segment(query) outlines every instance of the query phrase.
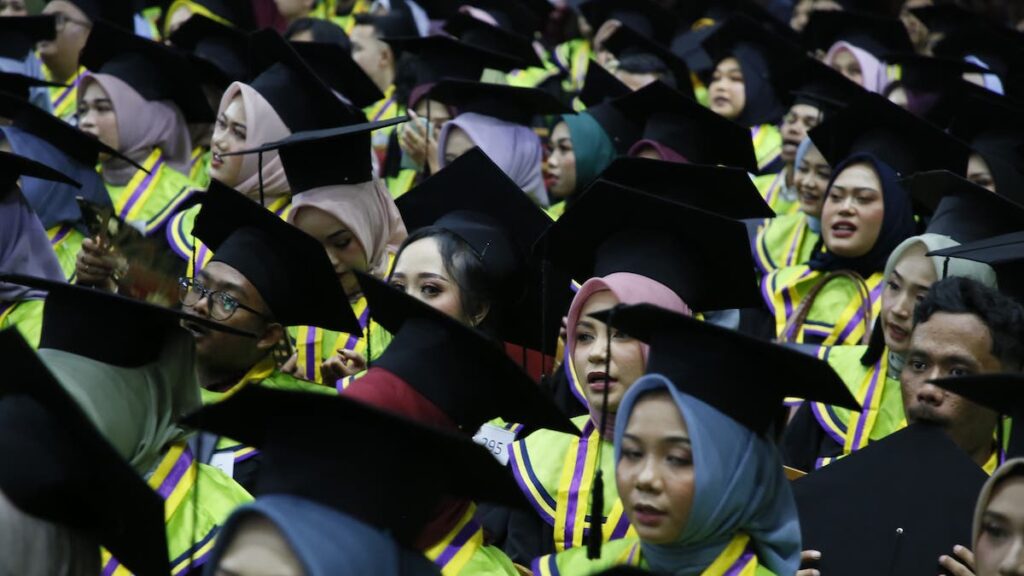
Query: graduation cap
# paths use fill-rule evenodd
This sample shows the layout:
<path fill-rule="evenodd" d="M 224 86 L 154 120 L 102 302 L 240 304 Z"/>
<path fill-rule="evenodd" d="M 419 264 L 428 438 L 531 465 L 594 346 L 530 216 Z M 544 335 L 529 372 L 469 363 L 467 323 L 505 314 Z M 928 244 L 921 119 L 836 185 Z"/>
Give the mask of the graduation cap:
<path fill-rule="evenodd" d="M 652 56 L 661 62 L 672 74 L 681 92 L 693 92 L 686 87 L 691 87 L 690 72 L 685 60 L 676 55 L 663 45 L 641 34 L 628 25 L 624 24 L 615 30 L 605 41 L 603 46 L 620 60 L 626 57 L 641 55 Z"/>
<path fill-rule="evenodd" d="M 641 137 L 643 126 L 627 117 L 615 104 L 615 99 L 632 94 L 632 90 L 616 78 L 601 65 L 593 63 L 588 68 L 583 87 L 578 96 L 580 101 L 586 106 L 585 113 L 593 117 L 609 137 L 618 154 L 625 155 L 637 140 Z"/>
<path fill-rule="evenodd" d="M 459 80 L 442 80 L 430 89 L 430 99 L 458 108 L 460 113 L 471 112 L 493 117 L 517 124 L 528 125 L 533 117 L 540 115 L 552 115 L 573 112 L 553 95 L 542 90 L 490 83 Z"/>
<path fill-rule="evenodd" d="M 757 305 L 760 300 L 745 226 L 741 223 L 706 211 L 599 179 L 549 228 L 535 248 L 541 256 L 580 282 L 618 272 L 632 272 L 652 279 L 675 291 L 692 310 L 701 311 L 741 308 Z"/>
<path fill-rule="evenodd" d="M 1024 415 L 1024 373 L 987 373 L 937 379 L 928 382 L 986 407 L 1019 422 Z M 1012 427 L 1006 457 L 1013 458 L 1024 455 L 1024 433 L 1016 427 Z M 1019 241 L 1016 246 L 1019 255 L 1022 247 Z"/>
<path fill-rule="evenodd" d="M 372 319 L 395 336 L 387 349 L 373 364 L 399 377 L 441 410 L 465 432 L 472 434 L 484 423 L 498 417 L 535 429 L 543 428 L 578 435 L 578 428 L 566 417 L 546 394 L 508 355 L 499 343 L 442 312 L 369 275 L 355 272 L 371 310 Z"/>
<path fill-rule="evenodd" d="M 549 0 L 470 0 L 469 5 L 476 7 L 486 12 L 495 19 L 500 27 L 510 32 L 531 38 L 538 32 L 543 32 L 554 7 Z"/>
<path fill-rule="evenodd" d="M 905 176 L 921 171 L 942 169 L 963 173 L 966 169 L 969 150 L 965 144 L 942 131 L 937 127 L 892 103 L 880 95 L 865 92 L 862 96 L 809 131 L 809 136 L 831 166 L 837 166 L 845 159 L 857 153 L 869 153 L 884 161 Z"/>
<path fill-rule="evenodd" d="M 409 8 L 397 9 L 393 9 L 386 14 L 374 14 L 370 13 L 358 14 L 354 16 L 356 25 L 366 25 L 375 27 L 377 38 L 419 36 L 419 31 Z"/>
<path fill-rule="evenodd" d="M 939 571 L 938 556 L 949 553 L 955 545 L 970 542 L 972 518 L 978 494 L 987 477 L 979 467 L 938 428 L 917 424 L 895 433 L 792 483 L 799 513 L 803 548 L 822 551 L 822 558 L 816 567 L 821 573 L 841 575 L 868 574 L 932 575 Z"/>
<path fill-rule="evenodd" d="M 813 58 L 803 57 L 790 68 L 796 73 L 790 82 L 793 104 L 806 104 L 819 109 L 826 116 L 842 109 L 851 102 L 861 97 L 865 91 L 861 86 L 850 80 L 834 69 Z"/>
<path fill-rule="evenodd" d="M 951 258 L 958 258 L 980 262 L 992 266 L 996 271 L 1000 291 L 1024 303 L 1024 232 L 1012 232 L 994 237 L 967 243 L 941 250 L 930 252 L 928 256 Z"/>
<path fill-rule="evenodd" d="M 501 340 L 539 351 L 544 343 L 538 341 L 543 329 L 537 324 L 536 306 L 541 300 L 540 281 L 529 262 L 529 256 L 533 245 L 551 224 L 551 219 L 527 197 L 515 183 L 479 148 L 474 148 L 395 201 L 409 232 L 429 226 L 444 228 L 468 244 L 483 264 L 493 285 L 502 288 L 505 312 L 497 331 Z M 547 316 L 556 331 L 560 314 L 553 313 Z"/>
<path fill-rule="evenodd" d="M 354 112 L 335 95 L 331 89 L 289 43 L 274 30 L 264 29 L 250 35 L 254 72 L 254 78 L 250 85 L 268 101 L 292 133 L 330 128 L 353 123 Z"/>
<path fill-rule="evenodd" d="M 14 186 L 18 179 L 24 176 L 63 183 L 76 187 L 81 187 L 80 183 L 60 172 L 34 160 L 16 154 L 0 151 L 0 194 L 6 195 Z"/>
<path fill-rule="evenodd" d="M 468 438 L 414 422 L 342 395 L 329 397 L 318 394 L 278 390 L 251 385 L 223 402 L 214 403 L 183 419 L 185 425 L 233 439 L 260 450 L 263 460 L 255 491 L 256 496 L 267 494 L 287 494 L 304 498 L 349 514 L 364 522 L 389 531 L 400 544 L 411 545 L 446 496 L 490 502 L 524 510 L 527 506 L 511 475 L 488 452 Z M 338 449 L 338 438 L 360 439 Z"/>
<path fill-rule="evenodd" d="M 334 128 L 296 133 L 282 140 L 253 149 L 224 154 L 228 156 L 258 153 L 274 150 L 278 151 L 293 194 L 298 194 L 305 191 L 330 185 L 351 185 L 369 181 L 374 176 L 370 148 L 370 133 L 375 130 L 399 124 L 409 120 L 405 116 L 384 121 L 366 123 L 362 112 L 354 111 L 353 123 Z"/>
<path fill-rule="evenodd" d="M 676 15 L 652 0 L 586 0 L 578 5 L 578 10 L 596 32 L 607 20 L 614 19 L 632 28 L 641 35 L 646 36 L 664 44 L 668 44 L 680 23 Z"/>
<path fill-rule="evenodd" d="M 193 63 L 206 78 L 207 83 L 225 87 L 235 81 L 245 81 L 248 77 L 250 66 L 248 62 L 249 44 L 248 36 L 236 28 L 219 23 L 202 15 L 195 14 L 170 35 L 171 43 L 188 52 L 194 57 Z"/>
<path fill-rule="evenodd" d="M 598 178 L 617 184 L 733 219 L 768 218 L 774 217 L 775 213 L 764 200 L 746 171 L 736 168 L 681 163 L 634 157 L 621 157 L 616 159 L 600 174 Z"/>
<path fill-rule="evenodd" d="M 292 46 L 295 50 L 327 85 L 343 96 L 356 107 L 364 108 L 384 98 L 383 94 L 377 86 L 356 63 L 348 52 L 338 44 L 310 42 L 292 42 Z"/>
<path fill-rule="evenodd" d="M 48 292 L 44 309 L 39 348 L 59 350 L 105 363 L 128 368 L 140 367 L 157 359 L 169 334 L 178 328 L 182 321 L 205 328 L 242 336 L 252 335 L 217 322 L 176 310 L 88 287 L 21 275 L 0 272 L 0 281 L 29 287 Z"/>
<path fill-rule="evenodd" d="M 820 49 L 826 51 L 837 42 L 844 41 L 868 52 L 881 60 L 887 60 L 891 54 L 914 53 L 914 48 L 903 22 L 896 18 L 862 12 L 848 11 L 827 11 L 817 10 L 811 12 L 807 25 L 803 32 L 804 45 L 809 49 Z"/>
<path fill-rule="evenodd" d="M 134 31 L 134 8 L 132 0 L 66 0 L 81 10 L 94 25 L 100 21 L 104 21 L 124 31 L 130 32 Z"/>
<path fill-rule="evenodd" d="M 991 26 L 976 25 L 961 27 L 951 31 L 934 47 L 934 55 L 957 59 L 963 59 L 969 56 L 975 56 L 987 65 L 990 73 L 998 75 L 1008 86 L 1008 94 L 1013 96 L 1020 85 L 1020 62 L 1024 55 L 1024 46 L 1019 38 Z"/>
<path fill-rule="evenodd" d="M 253 284 L 270 309 L 274 320 L 286 326 L 309 325 L 357 335 L 362 330 L 350 307 L 345 305 L 347 299 L 324 250 L 316 240 L 242 194 L 213 179 L 202 201 L 202 207 L 196 218 L 193 234 L 214 251 L 213 261 L 226 264 L 234 268 Z"/>
<path fill-rule="evenodd" d="M 855 410 L 861 408 L 842 380 L 827 363 L 807 354 L 721 327 L 650 304 L 617 307 L 590 315 L 651 346 L 645 372 L 660 374 L 668 378 L 677 389 L 700 399 L 754 432 L 763 435 L 768 433 L 786 397 L 796 397 Z"/>
<path fill-rule="evenodd" d="M 626 117 L 639 124 L 644 125 L 643 139 L 653 140 L 671 148 L 692 163 L 733 166 L 752 172 L 757 172 L 757 163 L 749 131 L 741 126 L 722 117 L 679 92 L 660 82 L 656 81 L 631 94 L 616 100 L 615 105 Z"/>
<path fill-rule="evenodd" d="M 939 33 L 946 34 L 965 26 L 975 26 L 986 22 L 982 16 L 955 3 L 942 3 L 910 9 L 910 12 L 920 20 L 931 33 Z"/>
<path fill-rule="evenodd" d="M 544 66 L 534 47 L 530 37 L 521 35 L 490 24 L 462 12 L 459 12 L 448 18 L 443 29 L 465 43 L 482 49 L 512 57 L 518 60 L 518 68 L 539 67 Z"/>
<path fill-rule="evenodd" d="M 23 100 L 28 100 L 30 97 L 30 92 L 31 88 L 40 87 L 65 87 L 66 85 L 47 81 L 37 78 L 17 73 L 4 72 L 0 71 L 0 93 L 7 93 L 18 97 Z"/>
<path fill-rule="evenodd" d="M 0 18 L 0 38 L 4 38 L 0 45 L 0 57 L 22 61 L 34 51 L 37 43 L 44 40 L 53 40 L 56 36 L 56 15 L 39 15 L 37 16 L 11 16 Z"/>
<path fill-rule="evenodd" d="M 110 551 L 125 567 L 138 576 L 165 576 L 170 573 L 164 519 L 164 502 L 106 440 L 15 329 L 0 331 L 0 344 L 7 366 L 17 377 L 5 378 L 0 390 L 0 458 L 11 465 L 0 467 L 0 491 L 22 511 L 35 517 L 78 531 Z"/>
<path fill-rule="evenodd" d="M 987 165 L 999 193 L 1020 203 L 1024 201 L 1024 114 L 1019 103 L 1005 96 L 1001 96 L 968 82 L 961 82 L 950 92 L 954 101 L 950 115 L 949 128 L 951 133 L 969 143 L 973 151 L 983 158 Z"/>
<path fill-rule="evenodd" d="M 200 86 L 195 80 L 193 67 L 183 54 L 163 44 L 137 36 L 131 32 L 100 21 L 95 24 L 80 57 L 81 64 L 93 72 L 112 75 L 128 84 L 144 98 L 151 101 L 171 100 L 178 106 L 187 120 L 192 123 L 212 123 L 215 116 Z"/>
<path fill-rule="evenodd" d="M 165 17 L 171 15 L 180 7 L 186 7 L 196 15 L 208 16 L 203 11 L 241 30 L 253 30 L 257 27 L 252 7 L 252 3 L 248 0 L 174 0 L 169 3 L 168 9 L 163 11 Z"/>
<path fill-rule="evenodd" d="M 970 242 L 1024 229 L 1024 207 L 997 193 L 992 192 L 948 171 L 940 170 L 916 174 L 901 181 L 916 203 L 932 213 L 927 229 L 929 233 L 946 235 L 961 243 Z"/>
<path fill-rule="evenodd" d="M 484 47 L 480 47 L 450 37 L 436 35 L 424 37 L 384 38 L 394 51 L 415 59 L 410 66 L 414 69 L 416 85 L 435 83 L 444 79 L 458 79 L 470 81 L 478 81 L 486 68 L 507 72 L 523 66 L 523 62 L 518 58 Z"/>
<path fill-rule="evenodd" d="M 760 23 L 741 13 L 735 13 L 719 25 L 713 27 L 701 41 L 702 48 L 716 63 L 728 57 L 736 57 L 742 60 L 740 55 L 754 53 L 764 62 L 758 62 L 755 70 L 744 70 L 744 74 L 758 74 L 766 84 L 770 86 L 780 101 L 788 100 L 784 91 L 785 79 L 789 70 L 803 55 L 799 45 L 792 42 L 786 37 L 773 32 Z M 747 106 L 754 104 L 748 99 Z"/>

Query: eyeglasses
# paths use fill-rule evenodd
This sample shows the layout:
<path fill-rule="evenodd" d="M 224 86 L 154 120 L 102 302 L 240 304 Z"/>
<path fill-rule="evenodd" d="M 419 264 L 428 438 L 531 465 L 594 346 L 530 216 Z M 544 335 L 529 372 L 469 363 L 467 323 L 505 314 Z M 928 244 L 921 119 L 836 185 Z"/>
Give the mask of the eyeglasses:
<path fill-rule="evenodd" d="M 182 304 L 190 308 L 195 306 L 204 298 L 209 298 L 209 313 L 211 318 L 218 321 L 224 321 L 232 317 L 238 309 L 242 309 L 270 321 L 268 316 L 254 309 L 243 304 L 236 298 L 224 291 L 213 291 L 194 279 L 182 277 L 179 281 L 179 298 Z"/>
<path fill-rule="evenodd" d="M 76 24 L 90 30 L 92 26 L 91 22 L 90 22 L 73 18 L 63 13 L 58 12 L 55 16 L 56 18 L 56 27 L 57 31 L 62 31 L 68 23 Z"/>

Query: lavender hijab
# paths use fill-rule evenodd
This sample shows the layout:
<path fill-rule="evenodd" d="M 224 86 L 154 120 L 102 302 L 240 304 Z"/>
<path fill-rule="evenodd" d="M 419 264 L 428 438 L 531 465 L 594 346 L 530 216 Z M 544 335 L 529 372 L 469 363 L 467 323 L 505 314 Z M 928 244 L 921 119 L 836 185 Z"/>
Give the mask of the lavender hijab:
<path fill-rule="evenodd" d="M 860 66 L 862 74 L 862 87 L 871 92 L 882 94 L 888 83 L 888 78 L 886 74 L 886 65 L 872 54 L 845 41 L 839 41 L 832 45 L 825 57 L 824 63 L 834 68 L 835 57 L 842 51 L 849 51 Z"/>
<path fill-rule="evenodd" d="M 60 282 L 67 281 L 51 246 L 49 238 L 41 223 L 19 190 L 15 186 L 13 190 L 0 193 L 0 272 L 37 277 Z M 0 303 L 43 298 L 45 294 L 38 290 L 4 283 L 0 283 Z"/>

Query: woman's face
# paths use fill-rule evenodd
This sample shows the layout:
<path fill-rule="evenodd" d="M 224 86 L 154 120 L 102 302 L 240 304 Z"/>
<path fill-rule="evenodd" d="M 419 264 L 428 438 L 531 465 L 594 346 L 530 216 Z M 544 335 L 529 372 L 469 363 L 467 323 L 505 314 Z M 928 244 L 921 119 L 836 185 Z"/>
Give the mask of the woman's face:
<path fill-rule="evenodd" d="M 737 59 L 730 57 L 722 60 L 716 67 L 708 88 L 710 105 L 710 109 L 720 115 L 731 120 L 737 119 L 744 110 L 746 98 L 743 71 Z"/>
<path fill-rule="evenodd" d="M 466 325 L 475 325 L 479 322 L 467 317 L 463 308 L 459 286 L 451 276 L 445 266 L 438 242 L 435 237 L 425 237 L 407 245 L 396 260 L 390 281 L 391 285 L 397 288 Z"/>
<path fill-rule="evenodd" d="M 309 205 L 296 210 L 292 223 L 299 229 L 320 241 L 324 247 L 341 285 L 350 298 L 357 296 L 362 292 L 353 271 L 356 270 L 365 272 L 369 267 L 365 250 L 357 237 L 344 223 L 324 210 Z"/>
<path fill-rule="evenodd" d="M 822 211 L 822 233 L 825 244 L 831 252 L 841 257 L 854 258 L 868 254 L 880 235 L 884 214 L 884 204 L 880 179 L 872 166 L 867 163 L 856 163 L 847 167 L 837 176 L 827 194 Z"/>
<path fill-rule="evenodd" d="M 445 166 L 450 163 L 476 146 L 476 145 L 465 131 L 458 127 L 453 127 L 448 133 L 444 151 Z"/>
<path fill-rule="evenodd" d="M 235 187 L 240 183 L 243 156 L 221 156 L 222 154 L 244 150 L 246 146 L 247 132 L 247 119 L 242 97 L 240 93 L 233 97 L 226 108 L 217 117 L 211 142 L 212 156 L 208 171 L 210 176 L 231 187 Z"/>
<path fill-rule="evenodd" d="M 547 160 L 545 173 L 547 187 L 550 194 L 554 199 L 564 199 L 572 194 L 576 187 L 576 160 L 569 129 L 567 123 L 559 122 L 553 130 L 550 139 L 550 146 L 551 150 Z"/>
<path fill-rule="evenodd" d="M 807 136 L 808 132 L 818 124 L 821 117 L 821 110 L 814 106 L 802 103 L 797 103 L 790 108 L 783 120 L 780 129 L 783 140 L 781 156 L 784 162 L 789 164 L 794 162 L 799 145 Z"/>
<path fill-rule="evenodd" d="M 967 179 L 977 185 L 985 188 L 996 193 L 996 185 L 990 168 L 984 158 L 976 153 L 972 153 L 969 158 L 967 173 Z"/>
<path fill-rule="evenodd" d="M 606 359 L 608 326 L 588 316 L 593 313 L 610 309 L 620 302 L 611 291 L 605 290 L 591 295 L 583 307 L 576 325 L 573 359 L 577 381 L 582 385 L 586 399 L 594 412 L 602 411 L 604 404 Z M 644 372 L 644 362 L 640 341 L 612 328 L 611 358 L 607 365 L 607 391 L 608 413 L 615 414 L 623 396 L 628 389 Z"/>
<path fill-rule="evenodd" d="M 937 281 L 937 275 L 932 261 L 926 257 L 927 247 L 919 242 L 906 250 L 895 265 L 883 291 L 881 315 L 883 332 L 886 344 L 891 351 L 903 355 L 909 350 L 914 308 L 924 298 L 932 284 Z"/>
<path fill-rule="evenodd" d="M 0 16 L 27 16 L 28 12 L 25 0 L 0 0 Z"/>
<path fill-rule="evenodd" d="M 436 138 L 444 124 L 452 118 L 448 108 L 445 104 L 425 98 L 421 98 L 414 109 L 416 113 L 420 118 L 429 119 L 434 138 Z"/>
<path fill-rule="evenodd" d="M 641 540 L 654 544 L 669 544 L 677 541 L 687 523 L 694 499 L 695 483 L 692 448 L 687 426 L 678 408 L 666 391 L 645 395 L 636 403 L 623 434 L 620 458 L 616 465 L 616 476 L 618 491 L 626 513 Z"/>
<path fill-rule="evenodd" d="M 1003 576 L 1024 574 L 1024 476 L 1007 478 L 997 487 L 982 516 L 980 532 L 975 548 L 975 566 L 977 576 Z"/>
<path fill-rule="evenodd" d="M 808 149 L 799 163 L 795 166 L 794 181 L 798 194 L 798 199 L 800 204 L 799 209 L 810 217 L 821 218 L 824 197 L 831 174 L 831 168 L 817 147 L 812 144 Z"/>
<path fill-rule="evenodd" d="M 214 574 L 218 576 L 301 576 L 305 574 L 305 570 L 278 528 L 265 518 L 253 516 L 241 522 L 216 567 Z"/>
<path fill-rule="evenodd" d="M 79 98 L 78 109 L 79 129 L 97 138 L 104 144 L 119 151 L 119 136 L 117 118 L 112 102 L 103 87 L 96 81 L 88 82 L 86 90 Z"/>
<path fill-rule="evenodd" d="M 864 85 L 863 72 L 859 63 L 852 52 L 845 48 L 839 50 L 834 57 L 831 66 L 850 80 L 862 86 Z"/>

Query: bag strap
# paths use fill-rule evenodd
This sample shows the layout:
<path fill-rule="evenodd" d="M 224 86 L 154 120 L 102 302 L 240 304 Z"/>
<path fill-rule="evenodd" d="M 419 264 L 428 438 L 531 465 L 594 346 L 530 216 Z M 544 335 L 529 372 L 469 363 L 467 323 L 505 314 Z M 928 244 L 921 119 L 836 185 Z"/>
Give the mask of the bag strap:
<path fill-rule="evenodd" d="M 845 278 L 851 281 L 857 288 L 860 293 L 861 299 L 862 316 L 865 329 L 861 344 L 867 344 L 870 337 L 871 327 L 871 315 L 872 305 L 870 292 L 863 277 L 855 271 L 847 270 L 827 272 L 810 290 L 807 295 L 800 303 L 787 322 L 778 341 L 785 343 L 796 343 L 796 336 L 806 322 L 807 317 L 821 291 L 832 281 L 841 278 Z"/>

